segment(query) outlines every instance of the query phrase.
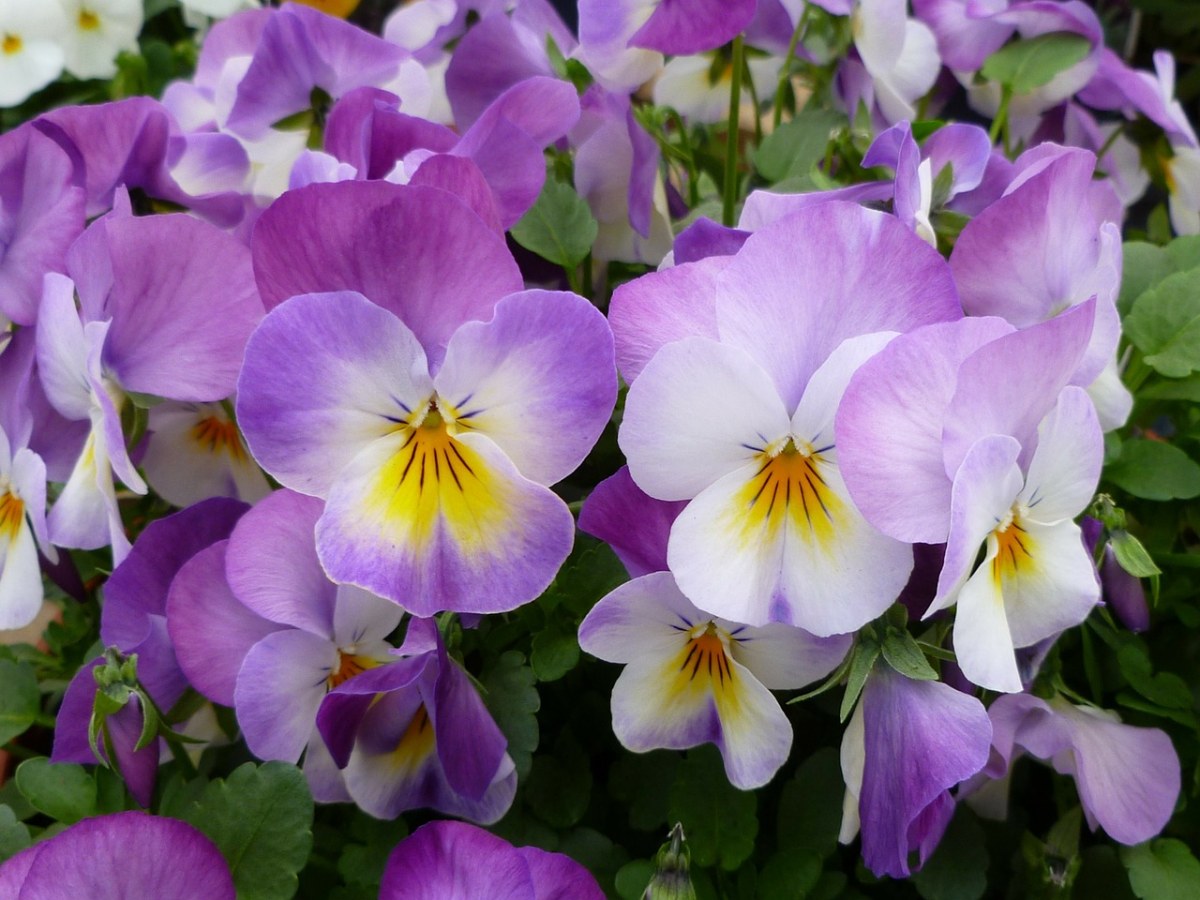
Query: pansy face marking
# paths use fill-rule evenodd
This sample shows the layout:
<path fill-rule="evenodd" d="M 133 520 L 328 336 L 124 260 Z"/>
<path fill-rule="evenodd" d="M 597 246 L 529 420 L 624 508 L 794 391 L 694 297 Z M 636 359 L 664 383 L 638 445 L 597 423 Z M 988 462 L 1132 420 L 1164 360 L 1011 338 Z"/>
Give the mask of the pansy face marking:
<path fill-rule="evenodd" d="M 749 542 L 760 529 L 773 539 L 789 521 L 801 536 L 809 534 L 815 542 L 823 546 L 833 539 L 843 505 L 820 472 L 834 464 L 825 456 L 835 448 L 830 444 L 817 448 L 810 442 L 789 435 L 758 450 L 761 466 L 744 488 L 738 505 L 745 513 L 736 517 L 741 527 L 743 542 Z"/>

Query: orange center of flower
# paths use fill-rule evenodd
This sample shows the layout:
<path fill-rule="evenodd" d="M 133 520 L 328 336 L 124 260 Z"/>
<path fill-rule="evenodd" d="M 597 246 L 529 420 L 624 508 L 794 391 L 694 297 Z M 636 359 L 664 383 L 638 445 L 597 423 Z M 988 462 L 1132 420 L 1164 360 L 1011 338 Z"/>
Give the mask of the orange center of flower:
<path fill-rule="evenodd" d="M 236 424 L 231 421 L 215 416 L 210 416 L 199 421 L 191 430 L 192 439 L 212 453 L 226 452 L 236 461 L 246 460 L 246 454 Z"/>
<path fill-rule="evenodd" d="M 744 501 L 746 536 L 759 537 L 764 526 L 768 534 L 774 534 L 780 526 L 790 521 L 803 534 L 807 532 L 822 545 L 832 538 L 841 503 L 822 475 L 821 470 L 828 463 L 821 455 L 806 444 L 802 447 L 789 437 L 782 450 L 772 454 L 763 452 L 761 466 L 743 490 L 740 498 Z"/>
<path fill-rule="evenodd" d="M 23 43 L 20 37 L 12 34 L 5 34 L 2 41 L 0 41 L 0 50 L 7 55 L 13 55 L 21 51 Z"/>
<path fill-rule="evenodd" d="M 345 682 L 369 669 L 376 667 L 380 664 L 370 657 L 360 655 L 352 652 L 346 653 L 338 650 L 339 657 L 338 666 L 328 677 L 327 682 L 328 690 L 332 690 Z"/>
<path fill-rule="evenodd" d="M 0 496 L 0 537 L 9 541 L 15 539 L 23 520 L 23 501 L 11 492 L 6 492 Z"/>
<path fill-rule="evenodd" d="M 997 552 L 992 562 L 992 577 L 998 585 L 1005 579 L 1013 577 L 1018 571 L 1027 570 L 1033 565 L 1033 558 L 1030 552 L 1031 542 L 1028 533 L 1019 523 L 1019 519 L 1014 516 L 1011 520 L 1001 524 L 992 534 L 997 543 Z"/>
<path fill-rule="evenodd" d="M 86 31 L 90 31 L 98 29 L 101 23 L 99 17 L 90 10 L 84 9 L 80 11 L 78 18 L 78 24 L 80 29 Z"/>

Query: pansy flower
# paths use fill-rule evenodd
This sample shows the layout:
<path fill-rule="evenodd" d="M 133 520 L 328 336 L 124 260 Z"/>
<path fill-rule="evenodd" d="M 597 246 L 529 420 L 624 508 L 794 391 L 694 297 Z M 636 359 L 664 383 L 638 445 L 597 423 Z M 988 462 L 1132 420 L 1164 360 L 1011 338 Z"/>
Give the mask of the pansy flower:
<path fill-rule="evenodd" d="M 260 285 L 272 303 L 292 297 L 271 311 L 251 340 L 239 384 L 238 418 L 255 458 L 286 487 L 327 500 L 316 530 L 318 554 L 331 579 L 365 588 L 425 617 L 441 610 L 488 612 L 512 609 L 544 591 L 572 545 L 574 522 L 564 502 L 547 488 L 570 473 L 582 460 L 608 420 L 617 393 L 611 335 L 604 317 L 583 298 L 565 292 L 522 291 L 520 276 L 502 239 L 456 198 L 439 190 L 376 182 L 312 185 L 285 197 L 261 219 L 254 241 Z M 286 226 L 288 237 L 277 245 L 270 237 Z"/>

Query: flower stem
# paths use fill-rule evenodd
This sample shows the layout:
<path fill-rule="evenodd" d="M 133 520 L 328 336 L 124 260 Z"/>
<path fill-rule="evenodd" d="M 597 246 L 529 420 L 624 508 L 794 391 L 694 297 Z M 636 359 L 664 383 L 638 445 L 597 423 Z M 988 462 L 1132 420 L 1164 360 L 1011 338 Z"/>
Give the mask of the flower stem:
<path fill-rule="evenodd" d="M 734 210 L 737 193 L 737 180 L 740 106 L 744 60 L 744 45 L 742 36 L 738 35 L 733 41 L 731 82 L 723 206 L 723 224 L 730 227 L 734 224 Z"/>

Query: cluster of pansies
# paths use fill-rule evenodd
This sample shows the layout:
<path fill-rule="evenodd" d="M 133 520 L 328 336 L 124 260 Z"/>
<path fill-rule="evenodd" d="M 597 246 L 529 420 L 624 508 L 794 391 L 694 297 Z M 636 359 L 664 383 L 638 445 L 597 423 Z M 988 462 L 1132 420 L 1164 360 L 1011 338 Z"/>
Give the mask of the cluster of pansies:
<path fill-rule="evenodd" d="M 557 756 L 530 760 L 538 742 L 534 678 L 549 685 L 579 665 L 579 651 L 624 668 L 588 664 L 614 736 L 630 752 L 714 747 L 739 792 L 796 770 L 797 708 L 780 702 L 809 699 L 840 735 L 841 843 L 860 837 L 873 876 L 901 879 L 922 868 L 965 803 L 1001 819 L 1016 761 L 1024 753 L 1075 783 L 1039 854 L 1072 863 L 1081 817 L 1122 845 L 1139 845 L 1161 834 L 1177 808 L 1196 742 L 1178 749 L 1153 716 L 1199 731 L 1193 688 L 1169 672 L 1156 674 L 1133 633 L 1152 623 L 1141 579 L 1159 574 L 1101 477 L 1138 502 L 1200 495 L 1138 482 L 1133 459 L 1144 444 L 1190 439 L 1191 413 L 1137 414 L 1151 370 L 1181 386 L 1159 389 L 1158 400 L 1196 399 L 1200 348 L 1181 340 L 1200 311 L 1159 301 L 1200 269 L 1200 243 L 1121 252 L 1143 196 L 1164 198 L 1145 233 L 1160 242 L 1200 231 L 1200 145 L 1174 91 L 1174 59 L 1158 52 L 1154 72 L 1136 70 L 1106 46 L 1097 15 L 1075 0 L 580 0 L 577 38 L 544 0 L 421 0 L 400 7 L 378 35 L 303 5 L 247 9 L 211 26 L 191 76 L 161 96 L 57 108 L 0 135 L 0 630 L 53 614 L 45 645 L 0 653 L 0 734 L 6 741 L 53 717 L 53 730 L 0 794 L 0 896 L 248 897 L 252 838 L 213 818 L 226 790 L 298 775 L 287 791 L 377 819 L 429 823 L 374 850 L 374 880 L 355 880 L 357 856 L 315 866 L 345 876 L 339 897 L 596 898 L 689 896 L 654 885 L 688 876 L 679 835 L 648 868 L 623 868 L 614 882 L 591 836 L 558 840 L 591 806 L 557 812 L 574 783 Z M 14 105 L 66 69 L 80 79 L 110 76 L 142 26 L 142 4 L 62 2 L 75 32 L 0 3 L 0 105 Z M 47 770 L 87 782 L 80 811 L 44 788 Z M 1156 539 L 1194 569 L 1194 532 Z M 548 706 L 540 727 L 588 715 L 595 707 Z M 687 790 L 672 789 L 670 818 L 690 827 Z M 615 585 L 602 574 L 604 543 L 626 567 Z M 303 857 L 270 890 L 292 892 Z M 555 748 L 588 757 L 568 728 Z"/>

